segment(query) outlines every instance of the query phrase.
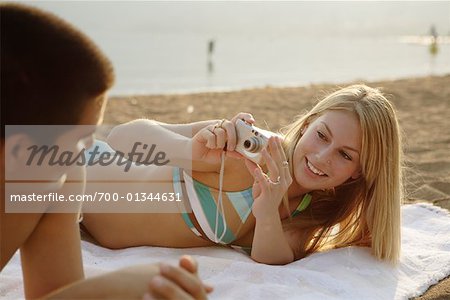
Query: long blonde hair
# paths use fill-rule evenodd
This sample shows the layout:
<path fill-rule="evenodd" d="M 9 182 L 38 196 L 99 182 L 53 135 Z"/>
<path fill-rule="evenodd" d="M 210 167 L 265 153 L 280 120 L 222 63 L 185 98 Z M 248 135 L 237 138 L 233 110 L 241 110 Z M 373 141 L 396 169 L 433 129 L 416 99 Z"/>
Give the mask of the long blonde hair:
<path fill-rule="evenodd" d="M 362 133 L 362 142 L 360 159 L 361 175 L 358 179 L 348 181 L 332 190 L 312 192 L 313 200 L 307 209 L 297 218 L 284 222 L 285 230 L 301 230 L 303 236 L 296 250 L 296 259 L 314 252 L 331 248 L 338 248 L 352 245 L 363 246 L 370 246 L 374 255 L 380 259 L 384 259 L 394 264 L 399 260 L 401 242 L 400 225 L 401 225 L 400 210 L 402 195 L 402 157 L 401 136 L 396 114 L 392 105 L 379 90 L 363 85 L 353 85 L 334 92 L 317 103 L 310 111 L 282 130 L 285 137 L 283 145 L 289 160 L 289 167 L 292 174 L 294 149 L 307 125 L 319 116 L 329 110 L 344 110 L 354 112 L 359 119 Z"/>

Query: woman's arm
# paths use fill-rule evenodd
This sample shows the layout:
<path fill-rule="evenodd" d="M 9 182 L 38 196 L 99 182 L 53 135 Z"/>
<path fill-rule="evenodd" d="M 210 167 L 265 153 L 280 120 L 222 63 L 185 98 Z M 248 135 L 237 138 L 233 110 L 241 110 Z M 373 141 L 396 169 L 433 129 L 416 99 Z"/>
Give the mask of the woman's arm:
<path fill-rule="evenodd" d="M 254 177 L 253 193 L 254 201 L 252 208 L 252 212 L 256 220 L 255 231 L 253 239 L 251 257 L 256 261 L 268 264 L 286 264 L 294 261 L 294 252 L 291 246 L 292 242 L 286 238 L 291 236 L 284 234 L 279 212 L 279 209 L 283 196 L 292 182 L 292 178 L 287 167 L 285 165 L 286 158 L 281 145 L 281 140 L 277 137 L 271 137 L 268 144 L 270 155 L 266 148 L 261 152 L 270 175 L 263 173 L 261 167 L 249 161 L 246 161 L 246 166 Z"/>
<path fill-rule="evenodd" d="M 139 152 L 146 152 L 153 144 L 155 147 L 154 153 L 159 152 L 164 154 L 163 162 L 168 160 L 168 165 L 205 172 L 212 171 L 217 171 L 220 166 L 216 164 L 206 163 L 200 160 L 193 160 L 192 153 L 192 138 L 202 129 L 218 122 L 217 120 L 204 121 L 188 124 L 167 124 L 145 119 L 139 119 L 123 124 L 119 125 L 113 128 L 107 139 L 108 144 L 117 151 L 121 151 L 127 155 L 131 152 L 134 146 Z M 147 145 L 147 149 L 143 150 L 143 145 Z M 132 156 L 128 158 L 134 160 Z"/>
<path fill-rule="evenodd" d="M 190 168 L 192 158 L 191 155 L 192 150 L 191 139 L 185 136 L 172 131 L 151 120 L 139 119 L 123 124 L 119 125 L 113 128 L 107 139 L 108 144 L 114 149 L 123 153 L 131 160 L 136 161 L 137 152 L 144 153 L 144 159 L 151 146 L 155 146 L 154 153 L 162 153 L 162 161 L 169 161 L 168 165 L 173 165 L 185 168 Z M 133 149 L 136 155 L 132 155 Z"/>
<path fill-rule="evenodd" d="M 267 216 L 263 219 L 261 218 L 256 220 L 255 230 L 253 239 L 251 257 L 256 261 L 261 263 L 277 265 L 291 263 L 294 259 L 294 253 L 283 231 L 282 224 L 278 212 L 271 216 Z"/>
<path fill-rule="evenodd" d="M 196 134 L 202 129 L 210 125 L 212 125 L 216 124 L 221 121 L 219 120 L 208 120 L 190 123 L 184 124 L 170 124 L 161 122 L 154 120 L 150 120 L 153 122 L 175 133 L 182 135 L 186 137 L 191 138 Z"/>
<path fill-rule="evenodd" d="M 226 121 L 210 120 L 187 124 L 167 124 L 145 119 L 139 119 L 115 127 L 110 133 L 107 139 L 108 144 L 117 151 L 124 153 L 131 160 L 136 162 L 137 155 L 133 155 L 133 149 L 144 152 L 154 146 L 156 152 L 162 153 L 163 159 L 167 164 L 197 171 L 216 172 L 220 169 L 220 157 L 226 144 L 228 153 L 233 156 L 236 144 L 236 135 L 235 122 L 237 118 L 243 119 L 253 124 L 254 120 L 250 114 L 244 113 L 239 113 L 230 121 Z M 144 153 L 141 157 L 146 157 Z M 220 123 L 220 127 L 216 126 Z"/>

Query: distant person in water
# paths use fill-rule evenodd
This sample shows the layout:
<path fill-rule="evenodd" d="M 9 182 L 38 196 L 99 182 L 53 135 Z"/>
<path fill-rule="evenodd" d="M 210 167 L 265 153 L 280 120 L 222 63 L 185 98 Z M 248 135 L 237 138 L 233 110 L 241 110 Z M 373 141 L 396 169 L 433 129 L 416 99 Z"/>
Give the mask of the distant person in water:
<path fill-rule="evenodd" d="M 429 51 L 432 56 L 435 56 L 438 52 L 438 34 L 435 26 L 433 24 L 430 29 L 431 41 L 430 45 L 429 46 Z"/>
<path fill-rule="evenodd" d="M 215 46 L 215 41 L 214 39 L 210 39 L 208 42 L 207 50 L 208 54 L 208 64 L 207 62 L 208 69 L 208 73 L 210 74 L 214 72 L 214 68 L 213 57 Z"/>

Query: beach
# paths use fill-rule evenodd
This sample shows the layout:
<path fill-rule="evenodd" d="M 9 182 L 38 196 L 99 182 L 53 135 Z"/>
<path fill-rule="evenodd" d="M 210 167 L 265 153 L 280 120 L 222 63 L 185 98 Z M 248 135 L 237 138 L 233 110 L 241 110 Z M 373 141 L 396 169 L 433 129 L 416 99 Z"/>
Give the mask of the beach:
<path fill-rule="evenodd" d="M 428 202 L 446 209 L 450 209 L 450 75 L 367 82 L 359 81 L 337 84 L 314 84 L 302 87 L 276 88 L 268 86 L 264 88 L 228 92 L 185 94 L 168 94 L 162 95 L 111 97 L 106 109 L 104 124 L 119 124 L 138 118 L 147 118 L 169 123 L 183 123 L 211 119 L 231 118 L 238 112 L 251 112 L 255 118 L 258 127 L 275 131 L 292 122 L 296 116 L 307 110 L 326 94 L 341 87 L 357 83 L 364 83 L 372 87 L 379 87 L 395 106 L 403 133 L 405 160 L 404 172 L 405 176 L 405 203 Z M 450 276 L 438 284 L 432 287 L 422 296 L 415 299 L 448 299 L 450 295 Z"/>

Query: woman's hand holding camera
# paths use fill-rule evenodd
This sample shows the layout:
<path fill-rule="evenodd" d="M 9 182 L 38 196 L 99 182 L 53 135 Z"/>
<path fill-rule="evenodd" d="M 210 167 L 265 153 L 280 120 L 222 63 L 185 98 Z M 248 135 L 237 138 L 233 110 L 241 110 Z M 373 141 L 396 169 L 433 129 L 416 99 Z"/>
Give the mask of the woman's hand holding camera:
<path fill-rule="evenodd" d="M 223 119 L 214 124 L 209 125 L 200 130 L 192 139 L 192 154 L 193 160 L 197 160 L 212 164 L 217 164 L 221 162 L 221 155 L 223 151 L 226 151 L 227 156 L 238 158 L 243 157 L 235 151 L 237 140 L 235 124 L 237 119 L 242 119 L 252 125 L 255 121 L 252 115 L 247 113 L 239 113 L 230 120 Z"/>
<path fill-rule="evenodd" d="M 283 197 L 287 191 L 293 180 L 289 170 L 287 159 L 281 144 L 282 141 L 280 137 L 274 137 L 269 138 L 268 148 L 262 150 L 262 155 L 268 170 L 268 174 L 264 173 L 260 166 L 249 160 L 245 161 L 247 168 L 253 176 L 255 180 L 253 186 L 253 194 L 254 202 L 252 208 L 252 212 L 256 219 L 262 220 L 276 216 L 279 217 L 278 213 L 278 209 Z"/>
<path fill-rule="evenodd" d="M 252 207 L 253 215 L 259 220 L 269 217 L 278 216 L 278 209 L 284 195 L 287 191 L 292 181 L 286 156 L 281 144 L 282 140 L 279 136 L 271 136 L 268 141 L 268 146 L 261 151 L 262 158 L 266 165 L 268 170 L 268 174 L 264 173 L 260 166 L 248 159 L 245 159 L 245 163 L 248 169 L 254 178 L 253 191 L 254 202 Z M 220 164 L 222 151 L 226 151 L 227 156 L 238 158 L 243 158 L 244 156 L 235 151 L 238 140 L 237 141 L 236 120 L 241 119 L 250 124 L 254 124 L 255 121 L 252 115 L 247 113 L 239 113 L 229 121 L 224 119 L 213 124 L 206 126 L 195 135 L 192 140 L 192 155 L 194 160 L 198 160 L 213 164 Z"/>

